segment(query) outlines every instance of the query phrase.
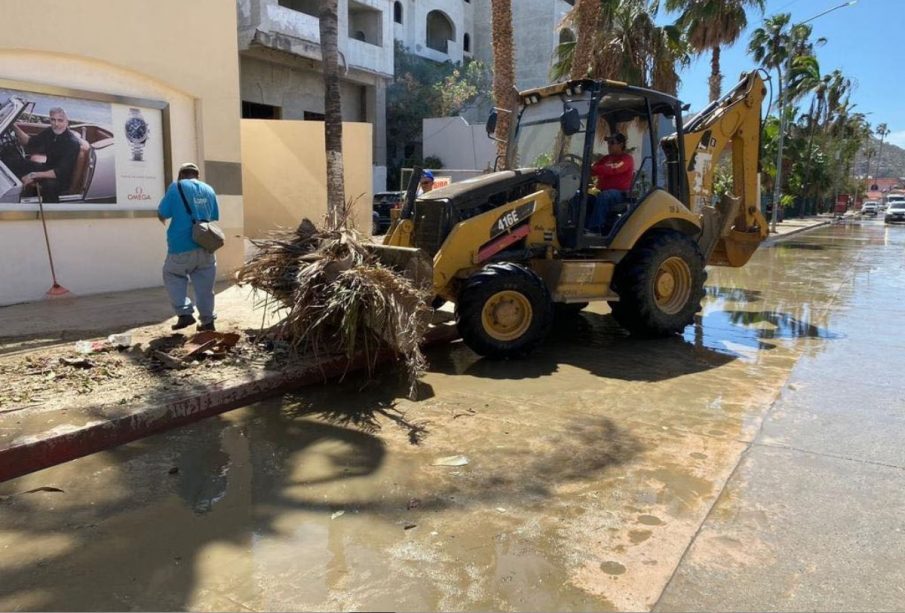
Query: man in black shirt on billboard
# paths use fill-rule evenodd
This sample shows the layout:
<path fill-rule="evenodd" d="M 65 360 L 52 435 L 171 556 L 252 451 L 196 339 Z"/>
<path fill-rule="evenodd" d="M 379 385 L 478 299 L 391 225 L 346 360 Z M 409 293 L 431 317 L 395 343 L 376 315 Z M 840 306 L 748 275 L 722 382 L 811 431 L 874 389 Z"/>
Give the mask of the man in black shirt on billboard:
<path fill-rule="evenodd" d="M 18 157 L 4 161 L 7 165 L 20 179 L 25 187 L 37 182 L 40 186 L 43 202 L 59 202 L 60 193 L 70 185 L 75 164 L 81 146 L 79 140 L 69 129 L 69 120 L 64 110 L 59 107 L 53 107 L 49 113 L 51 126 L 32 137 L 16 125 L 15 129 L 18 140 L 28 154 L 42 154 L 45 158 L 44 163 Z"/>

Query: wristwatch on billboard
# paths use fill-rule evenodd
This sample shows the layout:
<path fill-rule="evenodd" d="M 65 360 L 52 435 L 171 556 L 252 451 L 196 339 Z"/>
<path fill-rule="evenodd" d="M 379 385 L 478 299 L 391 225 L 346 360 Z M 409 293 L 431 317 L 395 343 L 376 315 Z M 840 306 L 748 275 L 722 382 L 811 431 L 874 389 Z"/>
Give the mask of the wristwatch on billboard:
<path fill-rule="evenodd" d="M 125 129 L 126 137 L 130 144 L 131 148 L 133 161 L 143 161 L 143 150 L 149 134 L 148 124 L 141 114 L 140 110 L 136 108 L 130 108 L 129 112 L 130 116 L 125 123 Z"/>

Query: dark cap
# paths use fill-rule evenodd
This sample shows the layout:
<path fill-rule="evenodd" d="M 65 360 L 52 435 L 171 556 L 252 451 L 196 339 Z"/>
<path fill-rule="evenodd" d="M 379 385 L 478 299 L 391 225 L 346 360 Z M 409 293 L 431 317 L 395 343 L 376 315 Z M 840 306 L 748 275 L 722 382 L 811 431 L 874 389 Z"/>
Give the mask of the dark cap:
<path fill-rule="evenodd" d="M 179 173 L 190 171 L 200 174 L 199 167 L 195 163 L 189 162 L 181 165 L 179 169 Z"/>
<path fill-rule="evenodd" d="M 617 132 L 604 139 L 609 143 L 618 143 L 624 145 L 626 144 L 626 138 L 624 134 Z"/>

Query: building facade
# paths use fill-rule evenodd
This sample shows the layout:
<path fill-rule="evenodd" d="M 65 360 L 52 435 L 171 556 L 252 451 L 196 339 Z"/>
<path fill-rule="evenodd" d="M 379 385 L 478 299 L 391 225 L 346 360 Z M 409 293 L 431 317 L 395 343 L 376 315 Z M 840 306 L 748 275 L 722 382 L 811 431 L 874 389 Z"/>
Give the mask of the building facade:
<path fill-rule="evenodd" d="M 0 124 L 3 143 L 0 147 L 0 305 L 40 300 L 51 285 L 51 270 L 40 211 L 45 212 L 47 236 L 58 282 L 77 296 L 161 285 L 161 268 L 166 251 L 165 229 L 156 218 L 156 206 L 181 163 L 194 160 L 220 197 L 220 224 L 228 238 L 225 246 L 217 252 L 220 276 L 226 276 L 242 263 L 244 250 L 239 97 L 235 7 L 220 0 L 156 0 L 152 2 L 34 0 L 4 3 L 4 18 L 0 24 Z M 13 143 L 19 130 L 35 135 L 50 129 L 49 119 L 60 107 L 66 112 L 70 134 L 80 142 L 56 197 L 46 198 L 25 178 Z M 82 24 L 103 35 L 88 35 Z"/>
<path fill-rule="evenodd" d="M 344 121 L 372 123 L 373 191 L 386 189 L 386 89 L 394 74 L 394 40 L 414 54 L 433 61 L 459 63 L 474 57 L 492 67 L 491 0 L 339 0 L 339 46 L 342 75 L 342 111 Z M 241 95 L 245 119 L 323 120 L 324 95 L 319 34 L 320 0 L 238 0 L 238 37 Z M 540 86 L 548 82 L 555 45 L 574 36 L 559 24 L 574 2 L 563 0 L 521 0 L 513 3 L 517 86 L 522 89 Z M 468 116 L 471 121 L 482 121 L 488 109 L 483 105 Z"/>
<path fill-rule="evenodd" d="M 238 0 L 238 36 L 240 83 L 243 118 L 323 121 L 324 111 L 324 90 L 319 28 L 320 1 L 316 0 Z M 343 120 L 347 122 L 365 122 L 373 125 L 372 159 L 375 190 L 384 188 L 386 172 L 386 139 L 385 128 L 386 88 L 393 75 L 393 49 L 392 4 L 387 0 L 339 0 L 338 7 L 340 65 Z"/>

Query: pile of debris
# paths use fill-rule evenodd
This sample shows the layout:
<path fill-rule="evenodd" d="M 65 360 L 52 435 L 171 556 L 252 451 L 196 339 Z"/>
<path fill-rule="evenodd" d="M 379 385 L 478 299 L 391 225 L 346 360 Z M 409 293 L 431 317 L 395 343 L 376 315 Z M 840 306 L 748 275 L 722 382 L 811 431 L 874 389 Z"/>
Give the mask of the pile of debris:
<path fill-rule="evenodd" d="M 208 358 L 215 359 L 224 359 L 240 340 L 240 335 L 236 333 L 227 333 L 211 331 L 203 331 L 186 338 L 182 335 L 173 335 L 151 343 L 146 354 L 167 368 L 187 368 L 191 362 Z M 161 340 L 169 344 L 161 346 Z"/>
<path fill-rule="evenodd" d="M 369 373 L 387 350 L 404 359 L 412 387 L 425 368 L 426 362 L 419 346 L 429 323 L 429 292 L 405 276 L 381 264 L 374 252 L 356 232 L 345 227 L 331 230 L 319 230 L 306 218 L 294 232 L 285 232 L 253 243 L 260 251 L 238 272 L 239 283 L 249 285 L 264 294 L 263 307 L 274 311 L 284 309 L 285 315 L 277 331 L 296 351 L 317 354 L 344 353 L 350 357 L 359 351 L 366 355 Z"/>

